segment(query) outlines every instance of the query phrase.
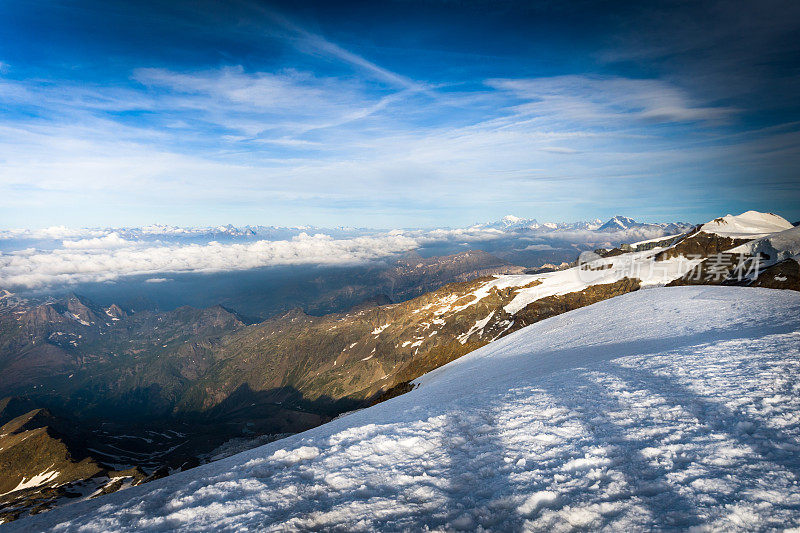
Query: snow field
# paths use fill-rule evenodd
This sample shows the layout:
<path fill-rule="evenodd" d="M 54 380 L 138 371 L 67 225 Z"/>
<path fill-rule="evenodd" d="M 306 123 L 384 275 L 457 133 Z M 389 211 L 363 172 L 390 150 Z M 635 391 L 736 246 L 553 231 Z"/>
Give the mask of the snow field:
<path fill-rule="evenodd" d="M 558 531 L 589 530 L 630 531 L 657 529 L 765 530 L 800 526 L 800 294 L 792 291 L 731 287 L 675 287 L 631 293 L 534 324 L 421 377 L 414 391 L 309 431 L 210 464 L 102 498 L 65 507 L 6 525 L 8 531 L 243 530 L 274 531 L 299 530 L 355 531 L 449 530 Z"/>

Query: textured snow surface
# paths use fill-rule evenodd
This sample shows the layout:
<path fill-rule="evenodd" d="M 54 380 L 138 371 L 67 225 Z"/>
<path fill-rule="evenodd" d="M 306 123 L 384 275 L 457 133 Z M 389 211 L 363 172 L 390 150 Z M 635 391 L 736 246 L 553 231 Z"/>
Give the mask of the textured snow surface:
<path fill-rule="evenodd" d="M 792 224 L 782 217 L 771 213 L 763 213 L 755 211 L 749 211 L 735 216 L 730 214 L 707 223 L 701 227 L 701 231 L 712 233 L 733 238 L 747 238 L 752 239 L 761 237 L 771 233 L 778 232 L 792 228 Z"/>
<path fill-rule="evenodd" d="M 718 530 L 759 530 L 800 526 L 800 292 L 734 287 L 676 287 L 634 292 L 540 322 L 495 342 L 420 378 L 414 391 L 298 435 L 141 486 L 90 501 L 67 506 L 4 526 L 8 531 L 54 529 L 58 531 L 287 530 L 359 531 L 438 530 L 567 531 L 585 528 L 624 531 L 702 527 Z"/>

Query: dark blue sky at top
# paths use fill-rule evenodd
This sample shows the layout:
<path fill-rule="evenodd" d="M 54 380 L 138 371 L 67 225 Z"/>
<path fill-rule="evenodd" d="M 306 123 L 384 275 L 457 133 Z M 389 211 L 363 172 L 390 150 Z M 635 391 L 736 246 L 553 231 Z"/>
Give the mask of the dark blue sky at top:
<path fill-rule="evenodd" d="M 623 214 L 649 220 L 701 220 L 747 209 L 775 211 L 793 220 L 800 218 L 800 44 L 800 10 L 795 2 L 238 2 L 4 1 L 0 9 L 0 226 L 246 223 L 393 226 L 461 225 L 511 214 L 553 220 L 571 220 Z"/>
<path fill-rule="evenodd" d="M 288 41 L 293 37 L 270 19 L 271 13 L 292 17 L 292 21 L 337 43 L 369 55 L 389 68 L 407 70 L 408 75 L 449 81 L 451 76 L 466 73 L 486 76 L 503 75 L 510 68 L 524 75 L 560 74 L 567 70 L 579 71 L 594 62 L 587 56 L 606 39 L 597 27 L 603 23 L 620 24 L 626 7 L 608 12 L 580 7 L 536 8 L 536 5 L 388 2 L 377 5 L 372 2 L 150 2 L 33 2 L 8 3 L 4 16 L 4 55 L 9 61 L 25 63 L 30 71 L 49 76 L 54 68 L 71 68 L 88 79 L 111 76 L 127 78 L 131 67 L 146 63 L 151 66 L 204 68 L 215 65 L 241 64 L 247 69 L 262 69 L 268 65 L 283 67 L 288 61 L 292 66 L 326 70 L 315 57 L 296 52 Z M 326 69 L 334 73 L 342 69 L 333 63 Z"/>

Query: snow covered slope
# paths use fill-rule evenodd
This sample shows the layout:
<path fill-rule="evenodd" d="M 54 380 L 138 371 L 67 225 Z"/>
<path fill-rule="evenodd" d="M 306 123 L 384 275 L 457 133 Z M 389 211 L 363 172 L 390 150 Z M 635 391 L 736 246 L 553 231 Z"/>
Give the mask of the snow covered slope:
<path fill-rule="evenodd" d="M 430 528 L 449 530 L 570 530 L 583 527 L 621 531 L 706 525 L 715 529 L 752 530 L 800 526 L 800 292 L 736 287 L 676 287 L 634 292 L 536 323 L 417 379 L 419 388 L 376 406 L 343 417 L 316 429 L 142 486 L 7 524 L 7 531 L 229 530 L 283 531 L 287 529 L 396 531 Z"/>
<path fill-rule="evenodd" d="M 701 231 L 727 237 L 753 239 L 762 237 L 768 234 L 782 231 L 793 227 L 791 223 L 778 215 L 753 211 L 748 211 L 738 215 L 728 215 L 716 219 L 703 225 Z"/>
<path fill-rule="evenodd" d="M 800 226 L 798 226 L 776 233 L 737 247 L 729 251 L 732 253 L 743 253 L 751 255 L 762 254 L 768 257 L 764 262 L 765 266 L 773 264 L 794 257 L 800 256 Z"/>

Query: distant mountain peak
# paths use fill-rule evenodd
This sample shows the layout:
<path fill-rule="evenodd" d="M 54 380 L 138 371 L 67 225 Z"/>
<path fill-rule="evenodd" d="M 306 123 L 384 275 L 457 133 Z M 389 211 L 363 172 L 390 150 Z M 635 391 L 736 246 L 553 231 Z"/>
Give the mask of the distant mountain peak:
<path fill-rule="evenodd" d="M 520 222 L 526 220 L 524 219 L 510 214 L 505 216 L 500 220 L 504 223 L 510 225 L 516 224 Z"/>
<path fill-rule="evenodd" d="M 616 215 L 602 225 L 597 229 L 600 231 L 618 231 L 632 228 L 639 225 L 634 219 L 620 215 Z"/>
<path fill-rule="evenodd" d="M 478 224 L 478 227 L 506 230 L 520 229 L 525 228 L 537 228 L 539 225 L 536 219 L 531 219 L 519 217 L 514 215 L 509 214 L 496 221 L 482 224 Z"/>

